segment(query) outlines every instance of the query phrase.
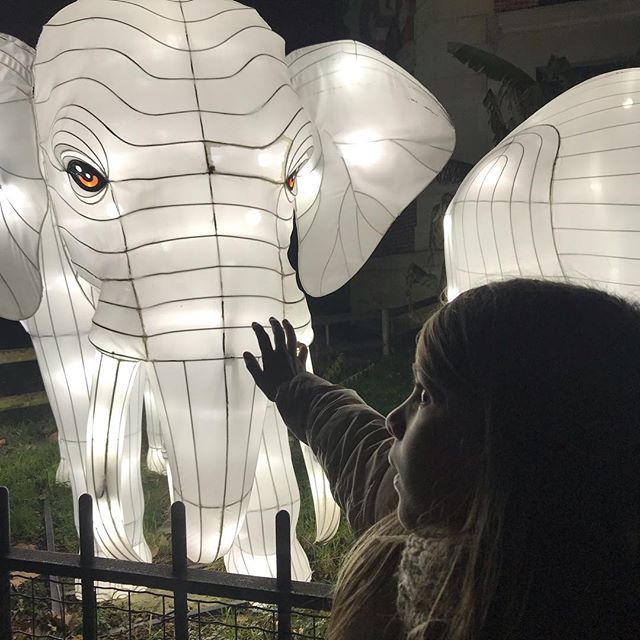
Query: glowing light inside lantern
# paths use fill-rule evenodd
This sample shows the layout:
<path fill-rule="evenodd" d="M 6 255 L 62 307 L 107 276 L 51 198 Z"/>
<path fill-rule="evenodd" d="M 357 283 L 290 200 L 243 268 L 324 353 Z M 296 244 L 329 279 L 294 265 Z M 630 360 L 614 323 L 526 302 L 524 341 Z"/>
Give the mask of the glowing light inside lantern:
<path fill-rule="evenodd" d="M 245 217 L 247 223 L 251 226 L 257 226 L 260 222 L 262 218 L 262 212 L 256 209 L 251 209 L 246 212 Z"/>
<path fill-rule="evenodd" d="M 355 82 L 361 80 L 364 74 L 364 70 L 358 57 L 354 55 L 344 56 L 340 61 L 338 65 L 338 70 L 342 78 L 349 82 Z"/>
<path fill-rule="evenodd" d="M 531 116 L 474 167 L 457 190 L 445 217 L 445 249 L 448 287 L 462 291 L 491 282 L 517 277 L 541 278 L 602 287 L 633 300 L 640 300 L 640 232 L 630 218 L 630 212 L 640 206 L 637 159 L 640 146 L 632 134 L 640 123 L 640 111 L 631 108 L 640 89 L 640 68 L 629 68 L 597 76 L 565 92 Z M 590 101 L 615 106 L 595 111 L 584 108 L 586 94 Z M 491 179 L 495 184 L 485 189 Z M 500 165 L 500 174 L 493 174 Z"/>
<path fill-rule="evenodd" d="M 374 165 L 380 161 L 382 154 L 382 146 L 377 134 L 375 131 L 367 129 L 356 132 L 352 134 L 343 142 L 339 144 L 342 155 L 346 162 L 359 166 L 369 166 Z"/>

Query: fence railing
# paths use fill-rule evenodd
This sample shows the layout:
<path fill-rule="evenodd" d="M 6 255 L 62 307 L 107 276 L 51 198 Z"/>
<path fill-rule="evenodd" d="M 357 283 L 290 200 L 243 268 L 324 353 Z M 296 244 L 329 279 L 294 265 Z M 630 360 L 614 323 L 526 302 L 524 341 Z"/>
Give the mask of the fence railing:
<path fill-rule="evenodd" d="M 331 604 L 330 585 L 291 581 L 290 517 L 287 511 L 280 511 L 276 518 L 277 578 L 267 578 L 241 575 L 187 567 L 185 506 L 179 501 L 171 506 L 172 566 L 94 557 L 93 508 L 91 496 L 85 494 L 79 499 L 80 555 L 74 554 L 20 549 L 11 546 L 9 491 L 6 487 L 0 487 L 0 638 L 4 640 L 16 637 L 12 628 L 12 572 L 26 572 L 29 576 L 38 574 L 58 578 L 73 578 L 80 581 L 82 597 L 82 640 L 98 640 L 96 582 L 102 582 L 167 591 L 173 601 L 172 612 L 164 614 L 163 625 L 167 618 L 173 627 L 175 640 L 189 640 L 189 595 L 229 598 L 236 602 L 261 603 L 275 606 L 273 631 L 269 637 L 286 640 L 296 637 L 318 637 L 296 634 L 292 630 L 292 610 L 329 611 Z M 32 634 L 21 632 L 23 637 L 39 638 L 32 629 Z M 237 630 L 231 637 L 239 638 Z"/>

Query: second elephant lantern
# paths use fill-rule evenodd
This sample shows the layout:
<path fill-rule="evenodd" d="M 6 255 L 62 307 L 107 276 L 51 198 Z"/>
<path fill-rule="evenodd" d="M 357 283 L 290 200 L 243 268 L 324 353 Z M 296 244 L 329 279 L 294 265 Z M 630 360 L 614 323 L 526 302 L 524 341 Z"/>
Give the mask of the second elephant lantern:
<path fill-rule="evenodd" d="M 569 90 L 546 105 L 524 122 L 476 165 L 460 186 L 444 217 L 445 250 L 449 300 L 467 289 L 493 281 L 516 277 L 530 277 L 565 281 L 597 287 L 634 300 L 640 299 L 640 68 L 631 68 L 600 75 Z"/>
<path fill-rule="evenodd" d="M 95 498 L 96 543 L 102 556 L 150 559 L 140 526 L 143 508 L 139 466 L 140 422 L 144 396 L 150 433 L 150 463 L 158 471 L 166 461 L 171 498 L 185 502 L 189 558 L 202 563 L 224 555 L 228 568 L 244 573 L 275 575 L 274 514 L 283 507 L 291 511 L 294 531 L 300 502 L 284 425 L 245 372 L 241 353 L 255 346 L 251 322 L 271 316 L 289 318 L 304 342 L 312 339 L 309 310 L 286 255 L 294 223 L 297 227 L 300 279 L 307 293 L 318 297 L 336 290 L 360 269 L 397 215 L 435 176 L 451 156 L 455 134 L 446 112 L 434 97 L 411 76 L 375 50 L 350 40 L 308 47 L 285 56 L 284 43 L 252 9 L 228 0 L 156 1 L 79 0 L 63 9 L 45 26 L 36 51 L 9 36 L 0 37 L 0 316 L 27 320 L 60 431 L 63 463 L 59 474 L 70 479 L 75 496 L 88 490 Z M 316 460 L 304 450 L 318 517 L 318 538 L 328 538 L 338 525 L 338 512 Z M 293 573 L 296 579 L 310 578 L 308 561 L 294 538 Z"/>

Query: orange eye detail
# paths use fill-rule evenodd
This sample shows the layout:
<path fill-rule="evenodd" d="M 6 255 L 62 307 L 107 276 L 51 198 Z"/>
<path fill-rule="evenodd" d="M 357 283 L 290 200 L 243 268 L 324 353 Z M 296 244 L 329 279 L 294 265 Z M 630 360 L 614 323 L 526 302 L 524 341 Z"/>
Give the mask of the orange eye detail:
<path fill-rule="evenodd" d="M 87 175 L 79 174 L 78 178 L 82 185 L 89 189 L 95 188 L 99 184 L 99 179 L 97 175 L 94 175 L 89 178 Z"/>
<path fill-rule="evenodd" d="M 295 194 L 296 188 L 296 178 L 295 174 L 293 174 L 287 178 L 287 182 L 286 183 L 288 188 L 290 192 Z"/>
<path fill-rule="evenodd" d="M 101 191 L 108 183 L 107 179 L 95 168 L 84 161 L 76 160 L 71 160 L 67 165 L 66 170 L 75 183 L 82 189 L 90 193 L 95 193 Z"/>

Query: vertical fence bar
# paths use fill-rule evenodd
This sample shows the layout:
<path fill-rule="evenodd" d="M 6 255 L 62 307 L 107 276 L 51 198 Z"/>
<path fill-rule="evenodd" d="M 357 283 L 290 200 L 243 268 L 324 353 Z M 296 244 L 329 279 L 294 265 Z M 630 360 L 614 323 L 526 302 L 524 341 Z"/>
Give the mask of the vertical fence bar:
<path fill-rule="evenodd" d="M 175 640 L 188 640 L 189 633 L 188 626 L 188 609 L 187 592 L 185 582 L 187 570 L 186 520 L 185 515 L 185 508 L 183 502 L 174 502 L 171 507 L 172 553 L 172 564 L 173 574 L 176 579 L 174 591 L 174 626 Z"/>
<path fill-rule="evenodd" d="M 291 527 L 290 514 L 285 510 L 280 510 L 276 516 L 276 547 L 277 587 L 279 592 L 277 626 L 277 640 L 291 640 L 291 591 L 292 587 L 291 576 L 291 539 L 290 535 Z"/>
<path fill-rule="evenodd" d="M 0 572 L 0 638 L 12 638 L 11 617 L 11 591 L 9 566 L 5 564 Z M 6 557 L 10 552 L 10 524 L 9 491 L 5 486 L 0 487 L 0 557 Z"/>
<path fill-rule="evenodd" d="M 93 577 L 90 570 L 94 567 L 95 550 L 93 520 L 93 503 L 90 494 L 83 494 L 79 499 L 80 561 L 82 569 L 81 585 L 82 595 L 83 629 L 83 640 L 97 640 L 97 603 Z"/>
<path fill-rule="evenodd" d="M 63 588 L 57 576 L 49 576 L 49 586 L 51 601 L 51 612 L 54 620 L 63 620 L 62 603 L 64 599 Z M 45 498 L 43 502 L 43 506 L 45 525 L 45 531 L 47 551 L 55 552 L 55 538 L 53 526 L 53 519 L 49 499 Z"/>
<path fill-rule="evenodd" d="M 390 342 L 390 336 L 391 330 L 390 313 L 388 308 L 384 308 L 381 312 L 381 328 L 382 334 L 383 352 L 383 356 L 389 356 L 391 351 Z"/>

